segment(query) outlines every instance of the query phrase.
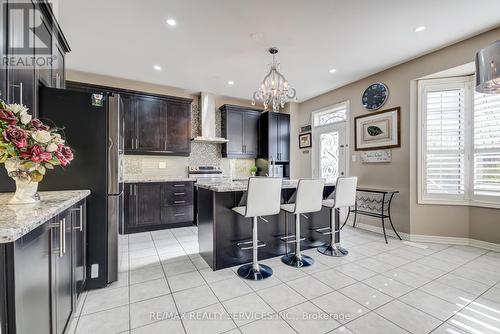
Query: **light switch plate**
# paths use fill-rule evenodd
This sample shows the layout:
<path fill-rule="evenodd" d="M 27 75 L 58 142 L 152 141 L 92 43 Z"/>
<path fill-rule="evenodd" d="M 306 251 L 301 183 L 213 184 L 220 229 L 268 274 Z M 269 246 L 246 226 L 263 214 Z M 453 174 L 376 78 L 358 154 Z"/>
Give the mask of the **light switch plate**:
<path fill-rule="evenodd" d="M 167 165 L 166 162 L 159 162 L 159 164 L 158 168 L 161 169 L 166 169 Z"/>
<path fill-rule="evenodd" d="M 352 155 L 352 162 L 356 162 L 357 160 L 357 156 L 356 155 Z"/>

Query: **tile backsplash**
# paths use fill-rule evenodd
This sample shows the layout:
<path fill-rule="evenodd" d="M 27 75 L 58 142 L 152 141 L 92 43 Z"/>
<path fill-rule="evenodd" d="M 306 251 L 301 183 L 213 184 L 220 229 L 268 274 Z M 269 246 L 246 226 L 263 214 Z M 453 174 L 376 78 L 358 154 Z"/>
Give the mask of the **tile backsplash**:
<path fill-rule="evenodd" d="M 201 151 L 193 150 L 190 157 L 175 157 L 126 155 L 124 158 L 124 180 L 156 179 L 178 177 L 187 177 L 187 169 L 189 165 L 213 165 L 222 167 L 224 176 L 234 178 L 250 177 L 250 168 L 255 165 L 255 160 L 251 159 L 229 159 L 220 157 L 215 157 L 211 154 L 205 155 L 197 155 Z M 217 145 L 211 144 L 202 144 L 214 146 L 216 149 Z M 206 149 L 210 152 L 213 153 L 213 149 Z M 220 145 L 218 148 L 220 150 Z"/>

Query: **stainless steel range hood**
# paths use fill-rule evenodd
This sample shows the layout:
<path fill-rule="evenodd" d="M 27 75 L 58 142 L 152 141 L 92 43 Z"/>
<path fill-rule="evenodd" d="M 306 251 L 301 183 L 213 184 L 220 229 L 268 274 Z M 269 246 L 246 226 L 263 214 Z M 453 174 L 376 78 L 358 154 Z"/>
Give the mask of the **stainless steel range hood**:
<path fill-rule="evenodd" d="M 193 142 L 214 143 L 214 144 L 221 143 L 226 143 L 229 141 L 227 139 L 216 136 L 216 112 L 215 99 L 213 95 L 208 93 L 201 93 L 201 100 L 200 98 L 201 106 L 201 136 L 198 136 L 192 139 Z"/>

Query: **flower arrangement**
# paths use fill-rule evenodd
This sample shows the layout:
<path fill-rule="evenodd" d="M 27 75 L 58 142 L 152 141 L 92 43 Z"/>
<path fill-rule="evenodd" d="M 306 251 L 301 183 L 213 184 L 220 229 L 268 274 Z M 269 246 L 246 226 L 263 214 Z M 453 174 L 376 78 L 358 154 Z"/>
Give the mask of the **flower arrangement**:
<path fill-rule="evenodd" d="M 73 153 L 71 149 L 65 145 L 65 141 L 61 134 L 61 128 L 53 127 L 48 126 L 38 119 L 32 117 L 25 106 L 17 104 L 7 104 L 0 98 L 0 163 L 4 163 L 10 177 L 14 178 L 16 182 L 21 179 L 24 183 L 41 182 L 48 169 L 54 169 L 55 166 L 67 166 L 73 159 Z"/>

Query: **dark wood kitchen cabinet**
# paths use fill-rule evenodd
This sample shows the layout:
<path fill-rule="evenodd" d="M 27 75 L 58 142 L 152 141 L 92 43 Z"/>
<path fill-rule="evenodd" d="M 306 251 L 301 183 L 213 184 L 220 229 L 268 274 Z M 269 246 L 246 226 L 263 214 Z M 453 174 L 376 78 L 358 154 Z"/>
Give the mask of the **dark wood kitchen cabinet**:
<path fill-rule="evenodd" d="M 6 69 L 2 69 L 0 88 L 1 96 L 8 103 L 16 103 L 25 105 L 34 116 L 38 116 L 38 90 L 40 85 L 51 87 L 64 88 L 64 78 L 65 54 L 71 50 L 56 20 L 48 0 L 25 2 L 2 0 L 0 41 L 2 56 L 6 56 L 10 61 Z"/>
<path fill-rule="evenodd" d="M 125 154 L 144 154 L 188 156 L 191 148 L 190 144 L 191 120 L 191 100 L 187 99 L 178 100 L 144 95 L 123 95 L 124 114 L 123 117 L 125 149 Z"/>
<path fill-rule="evenodd" d="M 289 162 L 290 158 L 290 115 L 285 113 L 265 112 L 259 120 L 259 157 L 271 161 L 273 157 L 278 162 Z"/>
<path fill-rule="evenodd" d="M 82 200 L 64 211 L 56 215 L 25 235 L 13 242 L 0 244 L 0 333 L 29 334 L 33 333 L 48 334 L 61 334 L 66 332 L 75 311 L 78 298 L 78 288 L 83 289 L 84 280 L 79 282 L 81 263 L 78 259 L 80 253 L 86 254 L 86 242 L 79 234 L 85 233 L 86 219 L 85 213 L 86 201 Z"/>
<path fill-rule="evenodd" d="M 86 206 L 84 202 L 71 208 L 71 213 L 73 214 L 72 221 L 73 234 L 72 239 L 73 245 L 72 250 L 73 248 L 74 277 L 76 293 L 78 297 L 84 290 L 86 282 L 87 262 L 86 252 L 87 238 L 86 239 L 87 231 L 87 225 Z"/>
<path fill-rule="evenodd" d="M 125 234 L 176 227 L 187 226 L 191 225 L 193 221 L 193 181 L 187 182 L 168 182 L 132 183 L 126 184 L 124 194 L 124 222 Z"/>
<path fill-rule="evenodd" d="M 261 110 L 226 104 L 220 107 L 222 115 L 222 136 L 230 141 L 222 145 L 222 153 L 223 157 L 238 158 L 257 158 L 258 152 L 258 128 L 259 120 L 262 114 Z"/>
<path fill-rule="evenodd" d="M 71 209 L 60 214 L 57 221 L 53 226 L 51 230 L 51 238 L 52 242 L 51 253 L 51 264 L 52 316 L 53 332 L 57 334 L 63 334 L 74 310 L 73 306 L 75 301 L 73 275 L 73 242 L 72 238 L 73 222 Z"/>
<path fill-rule="evenodd" d="M 37 117 L 39 113 L 38 106 L 38 94 L 40 86 L 49 86 L 63 88 L 65 84 L 65 54 L 70 52 L 70 48 L 56 20 L 48 1 L 44 0 L 27 2 L 23 1 L 0 0 L 0 50 L 1 60 L 9 59 L 7 66 L 0 66 L 0 98 L 9 103 L 21 103 L 27 106 L 31 114 Z M 14 184 L 8 180 L 6 173 L 0 173 L 0 192 L 14 191 Z M 35 41 L 34 47 L 30 47 L 28 41 Z"/>

